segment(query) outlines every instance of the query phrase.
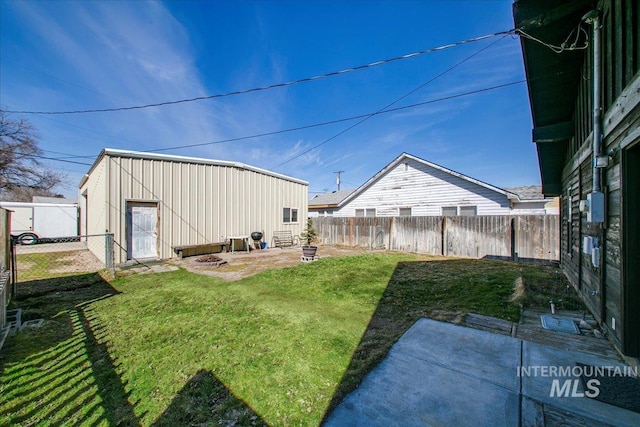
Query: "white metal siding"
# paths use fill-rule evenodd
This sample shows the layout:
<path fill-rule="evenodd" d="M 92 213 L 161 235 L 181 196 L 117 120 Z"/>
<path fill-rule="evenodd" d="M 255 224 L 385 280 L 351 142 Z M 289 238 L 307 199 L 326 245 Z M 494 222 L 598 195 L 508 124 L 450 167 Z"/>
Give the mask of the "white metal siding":
<path fill-rule="evenodd" d="M 101 234 L 107 232 L 107 220 L 108 212 L 107 187 L 108 183 L 106 165 L 106 159 L 103 157 L 93 170 L 84 184 L 79 190 L 79 195 L 78 199 L 80 203 L 81 215 L 80 219 L 81 225 L 81 234 L 85 235 L 90 234 Z M 86 193 L 86 200 L 84 196 Z"/>
<path fill-rule="evenodd" d="M 78 199 L 80 208 L 81 235 L 102 235 L 103 233 L 113 231 L 108 228 L 108 220 L 111 210 L 107 196 L 109 179 L 106 158 L 102 157 L 92 170 L 86 180 L 79 189 Z M 87 237 L 83 239 L 87 246 L 101 262 L 106 262 L 103 236 Z"/>
<path fill-rule="evenodd" d="M 52 204 L 49 206 L 34 206 L 33 211 L 33 228 L 39 237 L 65 237 L 78 235 L 78 207 L 75 205 L 58 205 Z"/>
<path fill-rule="evenodd" d="M 109 227 L 115 234 L 116 247 L 127 248 L 125 201 L 159 202 L 158 241 L 160 258 L 175 257 L 172 246 L 200 244 L 222 241 L 226 236 L 247 235 L 254 231 L 263 231 L 265 241 L 269 241 L 275 230 L 291 230 L 296 236 L 302 231 L 307 214 L 308 185 L 259 172 L 234 166 L 188 163 L 168 160 L 120 157 L 105 155 L 109 163 L 109 194 L 107 203 L 111 214 Z M 299 222 L 294 224 L 282 224 L 282 207 L 294 207 L 299 209 Z M 123 248 L 116 257 L 116 262 L 124 262 L 127 256 Z"/>
<path fill-rule="evenodd" d="M 368 188 L 337 211 L 333 215 L 345 217 L 355 216 L 355 209 L 376 208 L 376 216 L 397 216 L 399 207 L 412 207 L 412 216 L 441 216 L 441 208 L 447 206 L 477 206 L 477 215 L 506 215 L 510 213 L 509 202 L 506 196 L 490 189 L 413 160 L 408 158 L 404 163 L 399 164 L 385 174 Z"/>
<path fill-rule="evenodd" d="M 17 235 L 23 232 L 33 231 L 33 207 L 19 207 L 11 206 L 6 204 L 2 204 L 2 207 L 12 211 L 11 216 L 11 234 Z"/>

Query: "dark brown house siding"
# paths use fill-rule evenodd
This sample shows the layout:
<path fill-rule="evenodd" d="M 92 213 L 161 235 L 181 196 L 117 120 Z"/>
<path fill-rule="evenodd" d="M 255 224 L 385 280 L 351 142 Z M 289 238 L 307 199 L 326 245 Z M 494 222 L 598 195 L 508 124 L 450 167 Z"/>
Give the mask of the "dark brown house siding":
<path fill-rule="evenodd" d="M 526 26 L 528 31 L 535 33 L 542 39 L 556 35 L 557 39 L 548 41 L 554 43 L 580 25 L 589 33 L 589 47 L 581 53 L 574 51 L 559 59 L 560 54 L 540 50 L 535 41 L 523 39 L 522 44 L 534 122 L 534 141 L 537 145 L 545 195 L 561 197 L 561 265 L 568 279 L 579 292 L 590 310 L 622 352 L 632 356 L 640 356 L 640 277 L 638 273 L 640 262 L 639 230 L 636 224 L 640 215 L 639 193 L 640 167 L 640 6 L 639 0 L 571 1 L 518 0 L 513 4 L 516 27 Z M 592 25 L 581 23 L 583 15 L 595 8 L 599 9 L 602 26 L 601 36 L 603 131 L 602 155 L 610 159 L 605 167 L 593 169 L 593 60 Z M 580 211 L 580 204 L 593 189 L 593 170 L 601 176 L 602 191 L 605 196 L 605 221 L 601 223 L 589 222 L 586 213 Z M 591 255 L 585 253 L 585 238 L 597 238 L 601 253 L 599 266 L 593 264 Z M 555 129 L 569 123 L 574 131 L 536 142 L 536 135 L 544 134 L 540 129 Z M 556 74 L 569 75 L 573 78 L 549 77 L 542 74 L 550 66 Z M 555 113 L 544 110 L 552 100 L 559 104 Z M 548 88 L 533 82 L 546 78 L 551 80 Z"/>

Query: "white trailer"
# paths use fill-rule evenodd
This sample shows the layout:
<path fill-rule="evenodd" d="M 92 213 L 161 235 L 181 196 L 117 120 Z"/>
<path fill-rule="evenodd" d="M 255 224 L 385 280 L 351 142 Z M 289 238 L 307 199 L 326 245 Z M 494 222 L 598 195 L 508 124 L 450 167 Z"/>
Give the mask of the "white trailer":
<path fill-rule="evenodd" d="M 11 234 L 15 236 L 29 234 L 33 234 L 37 238 L 50 238 L 78 236 L 78 206 L 76 203 L 70 204 L 66 203 L 62 204 L 18 202 L 0 202 L 0 206 L 8 210 L 12 211 L 11 220 Z"/>

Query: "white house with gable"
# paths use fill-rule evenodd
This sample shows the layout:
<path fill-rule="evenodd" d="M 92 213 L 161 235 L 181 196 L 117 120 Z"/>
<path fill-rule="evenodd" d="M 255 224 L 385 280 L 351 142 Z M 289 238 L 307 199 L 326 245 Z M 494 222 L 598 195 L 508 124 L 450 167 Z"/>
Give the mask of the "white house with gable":
<path fill-rule="evenodd" d="M 554 206 L 554 199 L 545 199 L 537 186 L 520 187 L 509 190 L 494 186 L 404 152 L 357 189 L 318 195 L 309 201 L 309 216 L 363 217 L 416 216 L 453 216 L 557 214 L 557 205 Z"/>

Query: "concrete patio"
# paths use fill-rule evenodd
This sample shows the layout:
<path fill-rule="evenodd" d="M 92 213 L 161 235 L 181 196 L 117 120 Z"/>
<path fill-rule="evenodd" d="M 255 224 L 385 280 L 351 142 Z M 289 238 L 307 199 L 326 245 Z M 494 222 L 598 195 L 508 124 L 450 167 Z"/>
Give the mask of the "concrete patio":
<path fill-rule="evenodd" d="M 325 426 L 529 426 L 559 425 L 568 426 L 640 426 L 640 414 L 586 397 L 578 397 L 584 390 L 578 378 L 543 374 L 537 367 L 574 367 L 578 363 L 596 366 L 626 366 L 619 359 L 557 348 L 509 336 L 422 318 L 412 326 L 396 343 L 382 362 L 366 376 L 359 388 L 348 395 L 326 419 Z M 561 385 L 568 379 L 579 386 L 567 396 L 551 396 L 554 380 Z M 523 368 L 532 369 L 527 373 Z"/>

